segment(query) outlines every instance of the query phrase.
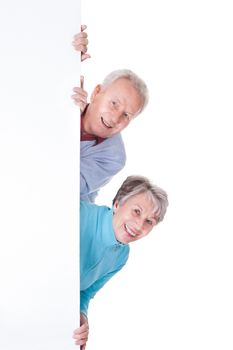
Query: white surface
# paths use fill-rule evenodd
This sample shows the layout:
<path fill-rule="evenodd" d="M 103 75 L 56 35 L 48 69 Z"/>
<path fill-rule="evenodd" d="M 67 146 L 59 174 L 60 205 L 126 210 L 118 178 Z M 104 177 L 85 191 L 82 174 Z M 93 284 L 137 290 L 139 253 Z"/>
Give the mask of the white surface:
<path fill-rule="evenodd" d="M 83 21 L 89 28 L 90 52 L 92 59 L 81 66 L 86 78 L 85 84 L 89 92 L 112 70 L 124 67 L 132 69 L 144 78 L 150 88 L 150 102 L 145 112 L 123 133 L 128 157 L 127 166 L 111 183 L 102 190 L 98 199 L 99 203 L 111 205 L 111 199 L 126 176 L 134 173 L 148 176 L 169 193 L 170 206 L 165 221 L 156 228 L 149 237 L 132 245 L 131 255 L 127 265 L 91 302 L 89 314 L 90 324 L 90 336 L 88 349 L 115 350 L 123 349 L 192 350 L 221 349 L 232 350 L 233 307 L 232 296 L 233 239 L 232 210 L 233 184 L 232 155 L 233 143 L 232 139 L 233 53 L 232 45 L 233 19 L 231 1 L 128 1 L 120 0 L 116 2 L 101 0 L 97 2 L 88 0 L 82 3 Z"/>
<path fill-rule="evenodd" d="M 79 125 L 79 112 L 71 100 L 72 89 L 79 81 L 79 56 L 74 54 L 71 44 L 73 33 L 79 30 L 80 16 L 80 4 L 78 0 L 66 2 L 46 1 L 33 2 L 26 0 L 19 1 L 1 1 L 0 14 L 0 40 L 1 44 L 0 85 L 0 262 L 1 285 L 0 290 L 0 350 L 61 350 L 74 348 L 72 333 L 79 320 L 78 251 L 78 199 L 79 171 L 78 167 L 79 151 L 78 131 Z"/>

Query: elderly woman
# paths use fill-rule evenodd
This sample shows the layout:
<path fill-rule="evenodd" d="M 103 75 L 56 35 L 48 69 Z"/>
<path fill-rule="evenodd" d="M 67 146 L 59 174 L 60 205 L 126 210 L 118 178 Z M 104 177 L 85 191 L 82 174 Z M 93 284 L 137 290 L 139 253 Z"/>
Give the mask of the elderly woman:
<path fill-rule="evenodd" d="M 80 273 L 80 319 L 81 327 L 75 330 L 73 336 L 77 345 L 81 345 L 81 349 L 84 350 L 86 345 L 89 330 L 88 326 L 87 313 L 89 302 L 95 295 L 100 288 L 125 265 L 129 255 L 129 243 L 133 242 L 147 236 L 154 226 L 163 220 L 168 204 L 167 195 L 165 191 L 151 183 L 147 178 L 140 176 L 130 176 L 125 180 L 114 198 L 112 208 L 92 204 L 85 202 L 81 202 L 80 209 Z"/>

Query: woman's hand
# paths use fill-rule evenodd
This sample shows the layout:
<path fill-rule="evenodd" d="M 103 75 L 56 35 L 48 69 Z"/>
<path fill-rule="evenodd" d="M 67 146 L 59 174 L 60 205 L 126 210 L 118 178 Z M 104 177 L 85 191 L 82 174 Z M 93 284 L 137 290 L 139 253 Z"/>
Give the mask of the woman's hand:
<path fill-rule="evenodd" d="M 75 345 L 79 345 L 81 346 L 81 350 L 85 350 L 86 346 L 86 343 L 88 339 L 89 331 L 88 319 L 87 318 L 83 313 L 80 313 L 80 327 L 75 330 L 74 329 L 73 337 L 75 340 Z"/>

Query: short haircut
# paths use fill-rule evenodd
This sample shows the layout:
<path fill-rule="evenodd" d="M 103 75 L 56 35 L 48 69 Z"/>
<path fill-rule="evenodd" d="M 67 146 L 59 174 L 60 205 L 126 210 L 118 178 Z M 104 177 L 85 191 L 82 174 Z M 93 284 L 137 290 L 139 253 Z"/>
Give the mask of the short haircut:
<path fill-rule="evenodd" d="M 147 193 L 152 200 L 156 208 L 155 213 L 156 219 L 158 223 L 162 221 L 164 217 L 169 203 L 168 202 L 167 194 L 164 190 L 157 186 L 151 183 L 149 179 L 145 177 L 141 176 L 134 175 L 126 178 L 126 179 L 121 186 L 118 191 L 113 201 L 113 206 L 117 200 L 120 206 L 125 203 L 130 197 L 143 193 Z"/>
<path fill-rule="evenodd" d="M 114 82 L 119 79 L 128 79 L 132 84 L 142 99 L 143 100 L 143 104 L 141 109 L 139 113 L 141 113 L 148 103 L 149 98 L 149 94 L 148 89 L 145 83 L 140 77 L 130 70 L 126 69 L 122 69 L 120 70 L 116 70 L 107 75 L 104 80 L 102 84 L 103 89 L 105 89 L 111 85 Z"/>

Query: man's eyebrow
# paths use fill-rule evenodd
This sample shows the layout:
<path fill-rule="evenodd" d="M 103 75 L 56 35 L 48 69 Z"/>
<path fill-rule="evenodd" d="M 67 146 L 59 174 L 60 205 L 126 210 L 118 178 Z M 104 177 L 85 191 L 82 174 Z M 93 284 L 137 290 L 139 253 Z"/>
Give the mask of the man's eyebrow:
<path fill-rule="evenodd" d="M 143 207 L 140 205 L 136 203 L 135 204 L 136 206 L 140 208 L 140 210 L 143 210 Z"/>
<path fill-rule="evenodd" d="M 116 95 L 114 95 L 110 98 L 116 100 L 121 103 L 121 102 L 120 98 Z"/>

